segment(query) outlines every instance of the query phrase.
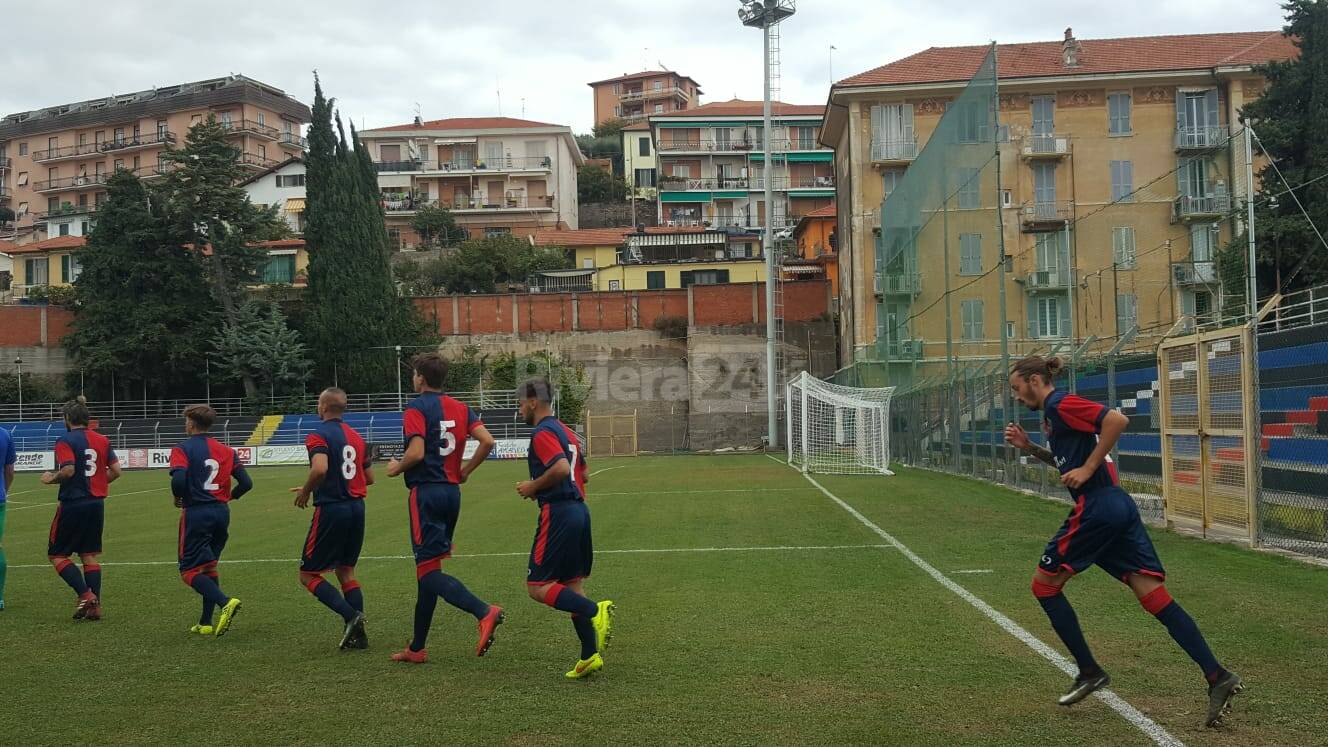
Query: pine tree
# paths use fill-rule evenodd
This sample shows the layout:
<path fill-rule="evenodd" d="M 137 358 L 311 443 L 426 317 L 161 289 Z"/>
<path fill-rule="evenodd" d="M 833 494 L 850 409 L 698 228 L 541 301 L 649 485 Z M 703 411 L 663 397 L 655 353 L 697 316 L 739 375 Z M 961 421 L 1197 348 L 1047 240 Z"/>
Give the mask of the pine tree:
<path fill-rule="evenodd" d="M 1328 233 L 1328 181 L 1321 178 L 1328 173 L 1328 45 L 1328 3 L 1323 0 L 1288 0 L 1283 6 L 1288 16 L 1284 32 L 1293 39 L 1300 52 L 1298 59 L 1258 67 L 1269 84 L 1260 98 L 1242 108 L 1241 118 L 1252 121 L 1259 140 L 1277 165 L 1268 164 L 1257 174 L 1264 196 L 1277 195 L 1277 200 L 1261 199 L 1256 204 L 1257 281 L 1260 298 L 1278 290 L 1294 290 L 1328 282 L 1328 253 L 1290 193 L 1285 195 L 1288 183 L 1320 232 Z M 1219 268 L 1226 292 L 1243 302 L 1246 279 L 1246 236 L 1240 235 L 1219 256 Z"/>
<path fill-rule="evenodd" d="M 79 258 L 83 270 L 74 288 L 78 311 L 65 344 L 91 378 L 105 380 L 113 375 L 126 390 L 139 391 L 131 382 L 142 382 L 165 396 L 194 393 L 203 378 L 207 342 L 218 320 L 197 255 L 173 239 L 158 206 L 154 208 L 142 183 L 131 172 L 119 170 L 108 179 L 108 198 Z"/>
<path fill-rule="evenodd" d="M 250 377 L 274 394 L 281 395 L 302 393 L 312 365 L 306 354 L 306 349 L 297 332 L 289 327 L 279 307 L 274 302 L 249 300 L 240 307 L 236 323 L 225 323 L 212 339 L 220 374 L 236 379 Z"/>
<path fill-rule="evenodd" d="M 390 267 L 388 241 L 375 169 L 353 128 L 348 141 L 339 116 L 316 78 L 306 181 L 307 206 L 305 238 L 310 257 L 305 333 L 321 379 L 330 380 L 335 370 L 339 384 L 362 392 L 394 386 L 393 365 L 372 350 L 398 345 L 413 347 L 427 342 L 421 321 L 413 306 L 398 295 Z"/>

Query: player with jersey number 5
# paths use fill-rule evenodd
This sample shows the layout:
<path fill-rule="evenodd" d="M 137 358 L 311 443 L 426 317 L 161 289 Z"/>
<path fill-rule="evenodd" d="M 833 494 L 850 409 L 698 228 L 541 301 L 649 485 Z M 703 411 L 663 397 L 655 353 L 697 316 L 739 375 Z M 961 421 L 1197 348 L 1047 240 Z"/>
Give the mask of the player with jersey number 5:
<path fill-rule="evenodd" d="M 411 541 L 416 566 L 417 592 L 413 638 L 407 648 L 392 655 L 393 661 L 422 664 L 429 660 L 425 648 L 438 597 L 475 617 L 479 631 L 476 655 L 482 657 L 493 643 L 495 628 L 504 621 L 503 608 L 485 603 L 468 590 L 460 580 L 441 571 L 441 562 L 450 556 L 461 504 L 460 486 L 487 457 L 496 443 L 471 407 L 441 392 L 448 368 L 446 360 L 435 352 L 418 355 L 412 360 L 413 386 L 419 396 L 408 404 L 403 413 L 404 454 L 400 460 L 389 461 L 387 476 L 403 475 L 409 491 L 408 503 Z M 471 458 L 463 461 L 467 441 L 473 437 L 478 445 Z"/>

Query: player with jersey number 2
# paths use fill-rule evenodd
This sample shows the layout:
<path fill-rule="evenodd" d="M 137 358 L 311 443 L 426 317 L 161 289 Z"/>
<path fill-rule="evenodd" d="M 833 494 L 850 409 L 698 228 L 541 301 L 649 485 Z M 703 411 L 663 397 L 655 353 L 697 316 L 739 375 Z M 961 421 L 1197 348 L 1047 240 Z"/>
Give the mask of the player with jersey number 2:
<path fill-rule="evenodd" d="M 389 462 L 387 476 L 404 475 L 409 492 L 408 502 L 411 540 L 417 575 L 417 599 L 414 623 L 414 636 L 407 648 L 392 655 L 394 662 L 427 663 L 426 644 L 438 597 L 475 617 L 479 628 L 476 656 L 484 656 L 493 642 L 495 629 L 504 621 L 503 608 L 485 603 L 468 590 L 460 580 L 441 571 L 441 562 L 451 555 L 461 499 L 459 487 L 486 458 L 496 443 L 471 407 L 441 392 L 448 368 L 446 360 L 435 352 L 418 355 L 412 360 L 413 386 L 419 396 L 406 405 L 403 415 L 404 454 L 401 459 Z M 478 446 L 470 459 L 462 461 L 468 439 L 475 438 Z"/>
<path fill-rule="evenodd" d="M 580 658 L 565 676 L 569 679 L 581 679 L 604 667 L 603 654 L 610 637 L 614 605 L 610 600 L 595 602 L 584 596 L 583 581 L 590 576 L 593 558 L 590 514 L 585 502 L 585 487 L 588 480 L 583 446 L 577 435 L 552 413 L 552 388 L 547 378 L 537 377 L 524 382 L 516 392 L 520 417 L 533 428 L 527 457 L 530 479 L 516 484 L 518 495 L 538 502 L 540 511 L 528 565 L 527 590 L 532 599 L 569 614 L 581 645 Z"/>

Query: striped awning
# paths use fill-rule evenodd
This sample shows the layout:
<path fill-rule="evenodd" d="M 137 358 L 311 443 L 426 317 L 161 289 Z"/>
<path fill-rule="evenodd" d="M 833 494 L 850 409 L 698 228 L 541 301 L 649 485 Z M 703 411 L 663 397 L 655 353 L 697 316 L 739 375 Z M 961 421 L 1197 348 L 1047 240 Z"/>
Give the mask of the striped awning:
<path fill-rule="evenodd" d="M 284 207 L 286 213 L 301 213 L 305 211 L 306 199 L 301 197 L 302 198 L 287 198 Z"/>

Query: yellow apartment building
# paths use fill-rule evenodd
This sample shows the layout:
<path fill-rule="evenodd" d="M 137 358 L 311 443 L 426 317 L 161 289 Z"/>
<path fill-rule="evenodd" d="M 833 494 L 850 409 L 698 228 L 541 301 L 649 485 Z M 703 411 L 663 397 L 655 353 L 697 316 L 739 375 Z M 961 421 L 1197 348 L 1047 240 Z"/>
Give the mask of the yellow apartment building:
<path fill-rule="evenodd" d="M 889 258 L 890 267 L 876 267 L 881 237 L 900 227 L 880 225 L 882 202 L 904 178 L 952 102 L 982 64 L 990 46 L 933 48 L 835 83 L 828 99 L 822 141 L 835 149 L 840 263 L 840 363 L 887 359 L 908 364 L 891 372 L 895 380 L 918 374 L 919 365 L 947 360 L 947 314 L 953 355 L 959 359 L 990 359 L 999 352 L 1001 283 L 1006 285 L 1006 332 L 1016 354 L 1097 338 L 1111 339 L 1133 327 L 1162 332 L 1183 316 L 1202 317 L 1220 308 L 1221 296 L 1213 254 L 1238 231 L 1247 189 L 1239 110 L 1265 88 L 1253 66 L 1295 56 L 1295 46 L 1279 32 L 1263 32 L 1078 40 L 1069 29 L 1063 41 L 997 46 L 999 128 L 995 133 L 1001 177 L 998 190 L 995 163 L 970 175 L 946 175 L 949 184 L 965 183 L 928 222 L 913 251 Z M 1004 243 L 1005 271 L 998 270 Z"/>
<path fill-rule="evenodd" d="M 760 237 L 750 232 L 689 228 L 649 227 L 642 232 L 626 228 L 539 231 L 529 238 L 533 246 L 565 248 L 574 261 L 574 269 L 547 272 L 534 279 L 533 286 L 545 291 L 595 291 L 687 288 L 692 285 L 754 282 L 765 281 L 766 272 Z"/>

